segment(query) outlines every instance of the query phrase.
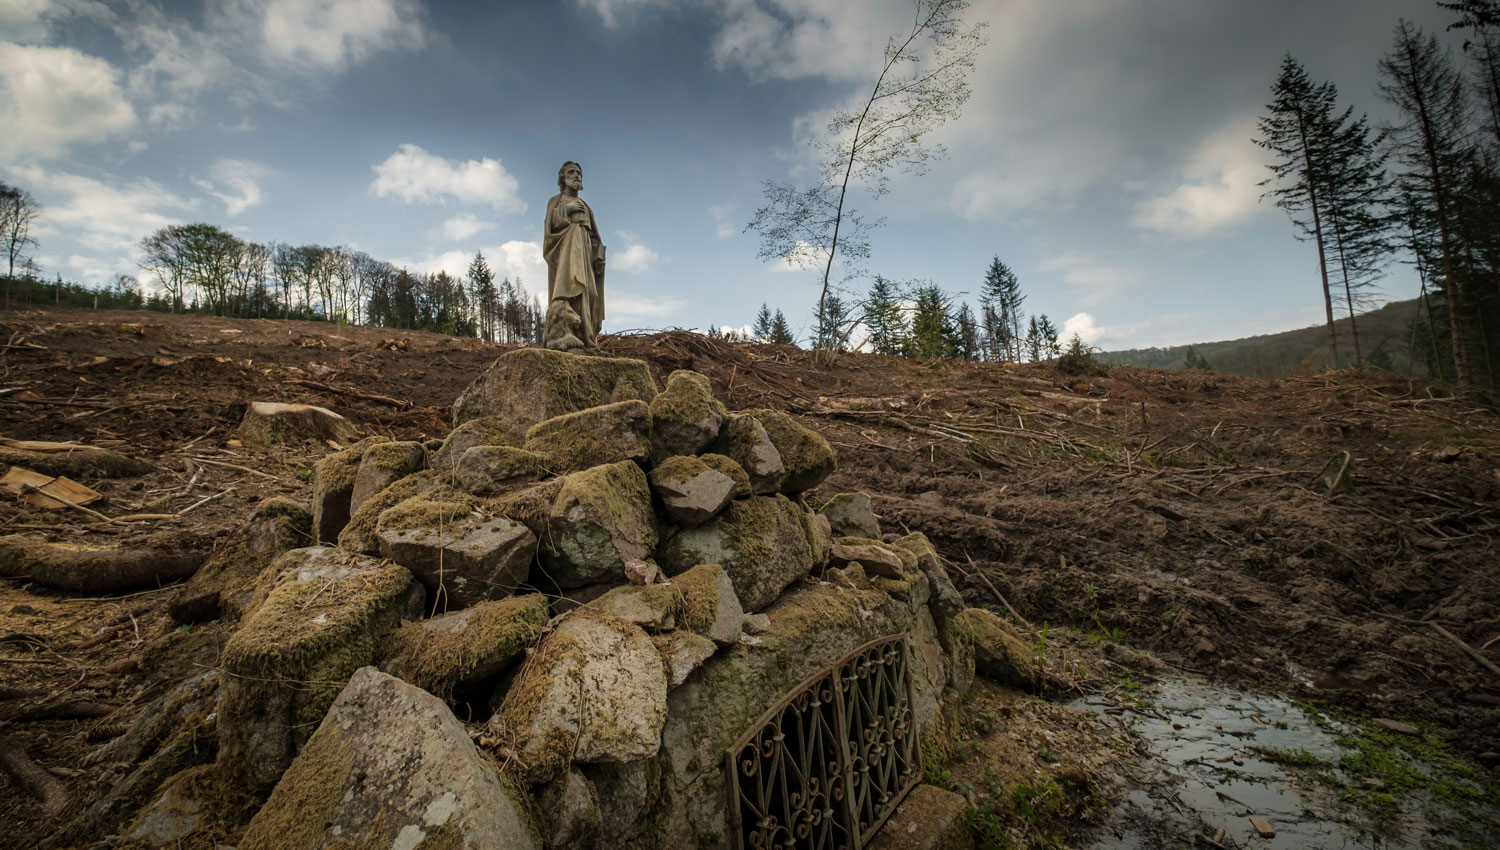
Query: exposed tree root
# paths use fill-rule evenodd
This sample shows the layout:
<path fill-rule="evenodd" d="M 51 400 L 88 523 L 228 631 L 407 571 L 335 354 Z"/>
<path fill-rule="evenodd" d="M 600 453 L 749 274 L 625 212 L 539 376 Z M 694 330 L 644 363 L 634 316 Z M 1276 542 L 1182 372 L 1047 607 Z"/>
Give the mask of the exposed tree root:
<path fill-rule="evenodd" d="M 9 736 L 0 736 L 0 767 L 15 780 L 18 786 L 41 801 L 44 813 L 49 817 L 56 817 L 68 806 L 69 798 L 61 782 L 32 761 L 21 744 Z"/>
<path fill-rule="evenodd" d="M 0 576 L 28 580 L 47 587 L 68 592 L 91 594 L 117 593 L 152 588 L 190 577 L 207 558 L 207 548 L 194 545 L 199 541 L 179 538 L 167 541 L 143 544 L 133 548 L 93 549 L 66 544 L 47 543 L 15 535 L 0 538 Z"/>

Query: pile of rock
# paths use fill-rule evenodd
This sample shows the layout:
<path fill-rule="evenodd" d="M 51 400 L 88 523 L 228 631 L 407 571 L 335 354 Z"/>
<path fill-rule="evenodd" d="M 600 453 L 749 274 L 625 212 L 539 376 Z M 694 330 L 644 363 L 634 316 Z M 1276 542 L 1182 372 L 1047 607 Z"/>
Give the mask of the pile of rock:
<path fill-rule="evenodd" d="M 1036 661 L 1014 630 L 986 611 L 967 609 L 925 536 L 883 536 L 867 495 L 836 495 L 815 511 L 802 494 L 827 478 L 836 459 L 828 442 L 787 415 L 767 410 L 727 411 L 701 374 L 675 371 L 659 393 L 644 362 L 524 349 L 503 355 L 454 405 L 455 429 L 446 440 L 422 443 L 367 439 L 320 461 L 311 511 L 280 499 L 265 502 L 247 522 L 240 540 L 188 582 L 173 609 L 183 618 L 219 617 L 238 624 L 221 655 L 211 762 L 198 759 L 174 776 L 121 832 L 126 846 L 207 846 L 238 834 L 238 847 L 720 847 L 728 844 L 722 767 L 725 750 L 789 689 L 871 639 L 905 633 L 912 648 L 918 724 L 929 763 L 947 755 L 956 703 L 977 670 L 1020 684 L 1036 683 Z M 484 725 L 465 728 L 452 706 L 494 708 Z"/>

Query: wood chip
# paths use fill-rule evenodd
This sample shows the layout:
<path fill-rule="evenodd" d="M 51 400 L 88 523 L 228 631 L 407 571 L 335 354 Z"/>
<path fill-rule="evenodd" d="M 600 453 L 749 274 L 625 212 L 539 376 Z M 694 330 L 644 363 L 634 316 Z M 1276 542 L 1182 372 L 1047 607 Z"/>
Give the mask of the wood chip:
<path fill-rule="evenodd" d="M 1420 727 L 1409 723 L 1386 718 L 1375 718 L 1372 722 L 1377 726 L 1392 732 L 1408 735 L 1419 735 L 1421 731 Z"/>
<path fill-rule="evenodd" d="M 0 480 L 0 487 L 18 496 L 24 501 L 35 506 L 50 510 L 84 505 L 102 498 L 101 493 L 68 478 L 50 476 L 13 465 Z"/>
<path fill-rule="evenodd" d="M 1249 820 L 1258 833 L 1263 838 L 1274 838 L 1276 834 L 1276 830 L 1270 822 L 1258 817 L 1251 817 Z"/>

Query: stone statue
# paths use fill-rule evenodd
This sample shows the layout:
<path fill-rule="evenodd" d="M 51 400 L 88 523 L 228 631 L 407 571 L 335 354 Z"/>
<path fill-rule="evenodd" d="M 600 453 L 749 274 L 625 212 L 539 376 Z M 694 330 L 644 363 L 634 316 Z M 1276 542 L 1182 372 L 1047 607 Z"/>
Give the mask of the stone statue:
<path fill-rule="evenodd" d="M 545 218 L 543 248 L 548 270 L 548 307 L 545 320 L 544 341 L 546 348 L 565 351 L 578 349 L 593 350 L 605 315 L 604 298 L 605 250 L 591 209 L 578 195 L 583 186 L 581 165 L 570 161 L 563 164 L 558 173 L 559 194 L 548 200 Z"/>

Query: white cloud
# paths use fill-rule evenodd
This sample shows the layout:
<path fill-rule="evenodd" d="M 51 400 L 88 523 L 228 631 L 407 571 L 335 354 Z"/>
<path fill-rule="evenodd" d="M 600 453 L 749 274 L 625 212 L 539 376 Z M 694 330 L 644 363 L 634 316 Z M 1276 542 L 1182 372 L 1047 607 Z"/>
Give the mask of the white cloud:
<path fill-rule="evenodd" d="M 155 130 L 168 133 L 180 130 L 190 125 L 195 115 L 192 108 L 181 103 L 169 102 L 152 105 L 147 112 L 147 123 Z"/>
<path fill-rule="evenodd" d="M 716 234 L 718 238 L 728 238 L 734 236 L 737 228 L 730 218 L 734 209 L 734 204 L 710 205 L 709 211 L 716 224 Z"/>
<path fill-rule="evenodd" d="M 623 290 L 615 289 L 606 294 L 606 325 L 609 330 L 617 331 L 645 327 L 660 327 L 664 320 L 676 315 L 687 304 L 683 300 L 671 297 L 650 297 Z"/>
<path fill-rule="evenodd" d="M 287 62 L 307 69 L 338 71 L 362 61 L 374 52 L 391 49 L 420 49 L 429 39 L 421 18 L 421 5 L 415 0 L 267 0 L 257 3 L 251 0 L 250 7 L 261 13 L 262 47 L 271 62 Z"/>
<path fill-rule="evenodd" d="M 722 24 L 712 43 L 711 55 L 718 68 L 738 67 L 758 79 L 795 79 L 817 74 L 837 79 L 863 79 L 878 63 L 887 38 L 901 26 L 903 15 L 909 18 L 910 4 L 886 0 L 850 4 L 845 0 L 771 0 L 763 5 L 753 0 L 733 0 L 722 5 Z"/>
<path fill-rule="evenodd" d="M 41 38 L 46 34 L 46 27 L 43 21 L 44 13 L 48 11 L 50 0 L 0 0 L 0 33 L 5 33 L 8 40 L 20 42 Z"/>
<path fill-rule="evenodd" d="M 547 284 L 547 272 L 540 242 L 532 241 L 513 240 L 498 244 L 479 247 L 498 280 L 508 277 L 513 283 L 519 281 L 532 293 L 545 293 Z M 414 259 L 392 259 L 392 264 L 418 273 L 435 273 L 443 270 L 457 277 L 466 277 L 468 268 L 474 257 L 474 252 L 465 250 L 453 250 Z M 609 302 L 613 305 L 613 293 Z"/>
<path fill-rule="evenodd" d="M 100 141 L 132 129 L 137 123 L 136 114 L 117 82 L 117 70 L 106 61 L 68 48 L 24 46 L 0 42 L 0 114 L 6 115 L 4 132 L 0 132 L 0 154 L 54 156 L 73 143 Z"/>
<path fill-rule="evenodd" d="M 579 6 L 591 9 L 598 14 L 604 26 L 609 29 L 617 29 L 620 23 L 620 13 L 628 9 L 642 7 L 648 5 L 660 5 L 663 0 L 574 0 Z"/>
<path fill-rule="evenodd" d="M 220 157 L 212 166 L 208 177 L 194 178 L 193 183 L 225 204 L 227 216 L 233 217 L 264 200 L 264 193 L 259 183 L 265 173 L 264 167 L 256 163 Z"/>
<path fill-rule="evenodd" d="M 769 267 L 771 271 L 780 272 L 792 272 L 801 271 L 817 266 L 821 266 L 825 263 L 827 255 L 821 248 L 805 241 L 798 241 L 792 249 L 785 256 L 772 262 Z M 839 265 L 836 259 L 834 265 Z"/>
<path fill-rule="evenodd" d="M 1086 254 L 1066 253 L 1044 259 L 1038 266 L 1041 271 L 1055 274 L 1067 285 L 1076 290 L 1079 303 L 1085 307 L 1107 302 L 1118 296 L 1140 288 L 1145 282 L 1144 275 L 1136 269 L 1110 265 Z"/>
<path fill-rule="evenodd" d="M 1105 336 L 1106 329 L 1096 324 L 1094 317 L 1086 312 L 1080 312 L 1065 320 L 1061 332 L 1061 338 L 1065 341 L 1070 340 L 1076 334 L 1084 343 L 1092 345 Z"/>
<path fill-rule="evenodd" d="M 453 241 L 461 241 L 469 238 L 481 232 L 495 227 L 494 223 L 482 221 L 470 213 L 462 213 L 444 221 L 441 226 L 441 233 L 447 239 Z"/>
<path fill-rule="evenodd" d="M 26 181 L 43 204 L 45 214 L 37 220 L 37 235 L 41 238 L 65 233 L 94 254 L 75 253 L 67 261 L 68 267 L 107 277 L 109 271 L 136 272 L 136 247 L 141 239 L 157 229 L 181 221 L 174 213 L 193 210 L 193 203 L 175 195 L 153 181 L 142 179 L 110 184 L 82 176 L 49 170 L 33 165 L 11 170 Z"/>
<path fill-rule="evenodd" d="M 1170 192 L 1146 200 L 1137 205 L 1131 222 L 1137 226 L 1174 236 L 1196 237 L 1251 217 L 1257 212 L 1261 188 L 1258 184 L 1266 175 L 1263 157 L 1251 140 L 1255 133 L 1254 119 L 1241 119 L 1231 122 L 1204 142 L 1182 169 L 1183 182 Z"/>
<path fill-rule="evenodd" d="M 403 144 L 389 158 L 373 167 L 376 177 L 369 187 L 372 194 L 405 202 L 437 203 L 448 197 L 467 203 L 486 203 L 502 213 L 525 212 L 526 206 L 519 196 L 519 185 L 516 179 L 506 171 L 498 159 L 488 158 L 459 162 L 431 154 L 416 144 Z"/>
<path fill-rule="evenodd" d="M 625 249 L 609 256 L 607 263 L 608 269 L 631 274 L 644 273 L 654 267 L 660 258 L 657 253 L 638 241 L 633 234 L 627 231 L 617 231 L 618 235 L 625 245 Z"/>
<path fill-rule="evenodd" d="M 255 125 L 248 115 L 241 117 L 241 120 L 231 125 L 220 123 L 219 127 L 223 132 L 234 134 L 247 133 L 255 129 Z"/>

